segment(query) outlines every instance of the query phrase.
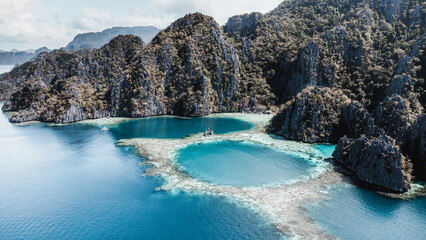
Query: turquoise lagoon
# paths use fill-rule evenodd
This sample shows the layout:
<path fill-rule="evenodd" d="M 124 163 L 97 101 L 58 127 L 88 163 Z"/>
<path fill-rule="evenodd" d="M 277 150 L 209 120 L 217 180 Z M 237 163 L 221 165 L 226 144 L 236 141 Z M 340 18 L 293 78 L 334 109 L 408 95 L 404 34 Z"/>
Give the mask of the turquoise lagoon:
<path fill-rule="evenodd" d="M 200 124 L 204 118 L 195 118 L 196 123 L 178 118 L 151 118 L 126 122 L 111 128 L 111 132 L 101 132 L 98 126 L 82 124 L 48 127 L 45 123 L 20 126 L 10 124 L 4 115 L 0 113 L 0 239 L 238 239 L 277 239 L 282 237 L 273 226 L 248 209 L 221 197 L 173 192 L 154 191 L 164 183 L 160 177 L 141 177 L 147 167 L 137 164 L 144 160 L 130 148 L 115 146 L 116 139 L 135 137 L 180 138 L 209 127 L 220 133 L 250 129 L 252 125 L 238 120 L 230 125 L 225 122 L 215 125 L 215 119 L 210 119 L 206 125 Z M 426 198 L 419 198 L 409 201 L 396 200 L 382 196 L 370 190 L 350 185 L 329 188 L 330 200 L 307 205 L 307 213 L 321 228 L 342 239 L 421 239 L 425 236 L 426 222 Z M 315 166 L 300 157 L 257 145 L 240 142 L 225 141 L 209 144 L 191 145 L 181 153 L 184 159 L 178 159 L 186 170 L 195 176 L 217 183 L 245 186 L 289 180 L 304 176 Z M 313 146 L 327 158 L 335 147 L 330 145 Z M 177 133 L 157 130 L 165 127 L 182 130 Z M 229 156 L 232 162 L 223 161 L 222 155 Z M 205 156 L 217 156 L 215 165 L 212 158 Z M 194 131 L 190 125 L 200 127 Z M 235 176 L 229 176 L 232 170 Z"/>
<path fill-rule="evenodd" d="M 287 182 L 295 180 L 308 175 L 315 165 L 304 158 L 277 150 L 258 144 L 233 141 L 219 141 L 217 142 L 193 144 L 180 150 L 177 155 L 177 160 L 182 169 L 192 176 L 201 180 L 223 185 L 244 186 L 257 186 Z"/>
<path fill-rule="evenodd" d="M 0 113 L 0 239 L 127 239 L 279 239 L 280 235 L 271 224 L 267 223 L 251 211 L 223 198 L 202 195 L 154 191 L 164 182 L 159 177 L 141 177 L 146 167 L 137 165 L 142 159 L 129 148 L 118 147 L 114 144 L 116 140 L 110 133 L 100 131 L 98 127 L 80 124 L 56 127 L 49 127 L 44 124 L 34 124 L 27 126 L 16 126 L 9 123 L 4 115 Z"/>

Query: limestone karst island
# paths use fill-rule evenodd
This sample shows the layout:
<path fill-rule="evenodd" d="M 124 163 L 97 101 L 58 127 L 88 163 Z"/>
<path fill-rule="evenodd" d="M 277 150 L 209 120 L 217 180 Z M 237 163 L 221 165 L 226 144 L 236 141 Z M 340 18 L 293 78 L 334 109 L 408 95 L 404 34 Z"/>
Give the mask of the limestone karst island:
<path fill-rule="evenodd" d="M 0 240 L 25 239 L 177 239 L 388 239 L 424 240 L 426 233 L 426 2 L 421 0 L 216 0 L 146 0 L 100 1 L 0 0 Z"/>

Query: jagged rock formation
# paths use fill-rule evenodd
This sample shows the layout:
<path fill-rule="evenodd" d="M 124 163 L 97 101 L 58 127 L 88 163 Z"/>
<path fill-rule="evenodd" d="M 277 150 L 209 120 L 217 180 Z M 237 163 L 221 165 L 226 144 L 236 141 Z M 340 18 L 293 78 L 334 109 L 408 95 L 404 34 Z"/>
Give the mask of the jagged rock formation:
<path fill-rule="evenodd" d="M 342 90 L 325 87 L 307 87 L 298 94 L 293 100 L 289 101 L 283 106 L 283 110 L 272 119 L 270 130 L 277 134 L 287 138 L 311 143 L 320 142 L 337 142 L 342 136 L 353 137 L 358 137 L 364 134 L 374 136 L 379 134 L 378 130 L 370 113 L 358 102 L 350 99 L 344 94 Z"/>
<path fill-rule="evenodd" d="M 416 120 L 411 127 L 405 141 L 402 146 L 403 149 L 412 160 L 414 167 L 414 174 L 417 178 L 422 180 L 426 180 L 426 114 L 421 114 Z"/>
<path fill-rule="evenodd" d="M 283 110 L 279 114 L 275 116 L 272 122 L 273 130 L 278 134 L 290 139 L 300 140 L 306 142 L 336 142 L 340 137 L 340 118 L 342 109 L 350 104 L 351 100 L 340 90 L 333 90 L 329 88 L 321 88 L 307 87 L 292 100 L 286 103 Z"/>
<path fill-rule="evenodd" d="M 410 162 L 401 152 L 395 144 L 394 140 L 386 136 L 382 136 L 378 138 L 374 138 L 370 139 L 364 136 L 362 136 L 356 139 L 341 138 L 337 145 L 336 150 L 332 156 L 346 167 L 354 171 L 357 176 L 362 180 L 371 183 L 400 192 L 410 189 L 410 185 L 412 166 Z"/>
<path fill-rule="evenodd" d="M 247 37 L 255 34 L 257 32 L 255 32 L 260 21 L 264 18 L 263 14 L 259 13 L 252 13 L 250 14 L 246 14 L 238 16 L 234 16 L 230 18 L 224 27 L 224 29 L 226 32 L 239 37 Z"/>
<path fill-rule="evenodd" d="M 287 138 L 313 143 L 318 142 L 338 142 L 334 156 L 342 164 L 355 172 L 360 179 L 372 183 L 397 191 L 404 191 L 410 188 L 412 168 L 411 158 L 416 171 L 413 173 L 420 179 L 424 179 L 426 142 L 425 114 L 420 115 L 424 108 L 417 102 L 412 103 L 395 94 L 391 98 L 387 97 L 376 108 L 374 117 L 359 102 L 349 99 L 341 90 L 322 87 L 307 87 L 292 100 L 284 105 L 282 111 L 272 119 L 270 130 Z"/>
<path fill-rule="evenodd" d="M 266 111 L 269 100 L 268 96 L 256 97 L 269 91 L 264 80 L 249 86 L 240 83 L 239 69 L 240 67 L 239 58 L 234 48 L 227 43 L 220 27 L 212 18 L 201 14 L 190 14 L 178 20 L 156 36 L 148 46 L 144 48 L 141 39 L 133 36 L 122 36 L 116 38 L 99 50 L 87 50 L 79 52 L 70 52 L 62 50 L 40 56 L 5 75 L 4 79 L 10 78 L 14 81 L 3 81 L 9 83 L 13 82 L 18 90 L 6 97 L 10 100 L 2 107 L 7 111 L 20 111 L 16 115 L 11 117 L 11 121 L 16 122 L 35 120 L 63 123 L 108 116 L 121 116 L 138 117 L 167 114 L 190 116 L 201 116 L 216 112 L 251 111 Z"/>
<path fill-rule="evenodd" d="M 310 142 L 330 141 L 335 143 L 340 138 L 346 136 L 344 142 L 337 145 L 336 153 L 342 153 L 349 146 L 359 146 L 368 145 L 371 141 L 360 140 L 362 134 L 376 141 L 376 148 L 356 147 L 353 155 L 343 161 L 344 165 L 357 172 L 361 179 L 398 191 L 407 190 L 409 184 L 402 188 L 394 182 L 395 175 L 385 175 L 382 180 L 371 175 L 380 172 L 377 164 L 382 160 L 377 157 L 371 157 L 364 165 L 358 162 L 372 152 L 386 154 L 388 147 L 382 147 L 386 145 L 402 146 L 402 154 L 409 156 L 403 161 L 409 164 L 413 160 L 415 176 L 424 180 L 424 156 L 420 156 L 416 149 L 422 149 L 421 141 L 423 134 L 420 120 L 413 125 L 416 120 L 423 113 L 425 105 L 425 68 L 420 66 L 425 62 L 425 21 L 420 18 L 426 9 L 426 5 L 418 1 L 399 0 L 397 1 L 352 1 L 352 5 L 342 1 L 332 3 L 328 1 L 313 1 L 309 4 L 303 1 L 281 3 L 287 8 L 281 8 L 282 14 L 289 16 L 299 13 L 293 7 L 299 4 L 304 6 L 297 9 L 313 17 L 320 17 L 319 25 L 307 29 L 321 31 L 306 46 L 294 67 L 296 74 L 289 71 L 283 85 L 287 91 L 296 92 L 308 86 L 305 90 L 283 106 L 281 111 L 272 121 L 272 130 L 279 134 L 288 138 Z M 349 100 L 336 97 L 337 101 L 325 101 L 327 97 L 313 97 L 319 92 L 328 92 L 329 96 L 341 95 L 337 91 L 343 91 Z M 317 16 L 325 10 L 335 11 L 337 17 Z M 327 21 L 337 20 L 340 24 L 331 28 Z M 314 86 L 330 86 L 335 93 L 319 88 Z M 371 169 L 366 165 L 368 161 L 376 164 Z M 397 140 L 383 142 L 383 138 L 392 138 Z M 334 127 L 324 127 L 326 123 L 332 122 Z M 346 8 L 345 15 L 340 15 L 342 8 Z M 351 104 L 343 104 L 346 100 Z M 287 96 L 292 94 L 283 93 Z"/>
<path fill-rule="evenodd" d="M 13 122 L 19 122 L 35 120 L 62 123 L 71 122 L 91 118 L 119 115 L 119 110 L 126 107 L 119 103 L 115 108 L 111 108 L 111 100 L 121 102 L 120 96 L 116 96 L 112 99 L 111 90 L 121 83 L 116 79 L 125 79 L 131 62 L 136 53 L 143 48 L 144 44 L 140 38 L 132 36 L 119 36 L 100 49 L 83 51 L 78 53 L 58 50 L 48 54 L 43 54 L 6 74 L 3 76 L 15 78 L 14 84 L 17 89 L 3 106 L 4 111 L 20 111 L 9 119 Z"/>
<path fill-rule="evenodd" d="M 363 105 L 356 101 L 353 101 L 343 108 L 341 113 L 339 126 L 340 132 L 338 133 L 340 137 L 343 136 L 354 138 L 358 138 L 362 135 L 371 136 L 379 136 L 383 132 L 375 126 L 373 117 L 371 115 Z"/>
<path fill-rule="evenodd" d="M 69 122 L 106 116 L 126 116 L 135 117 L 168 114 L 191 116 L 201 116 L 216 112 L 257 112 L 274 111 L 282 104 L 282 110 L 272 122 L 273 131 L 289 138 L 309 142 L 338 142 L 339 138 L 347 136 L 354 142 L 364 134 L 370 139 L 385 135 L 398 140 L 394 143 L 386 140 L 386 144 L 406 146 L 409 140 L 420 141 L 421 137 L 414 134 L 414 130 L 419 128 L 414 121 L 423 113 L 426 102 L 425 80 L 426 70 L 423 66 L 426 60 L 425 19 L 426 4 L 418 0 L 292 0 L 285 1 L 268 14 L 255 13 L 232 17 L 222 29 L 211 17 L 200 14 L 190 14 L 178 20 L 162 31 L 145 48 L 140 39 L 133 37 L 118 37 L 100 49 L 71 52 L 61 50 L 48 54 L 44 54 L 0 77 L 0 98 L 8 99 L 3 109 L 20 111 L 10 119 L 15 122 L 34 120 L 58 122 Z M 419 154 L 405 146 L 401 153 L 411 158 Z M 378 147 L 370 150 L 387 151 L 388 147 Z M 371 158 L 373 162 L 382 158 Z"/>
<path fill-rule="evenodd" d="M 104 30 L 100 32 L 93 32 L 78 34 L 65 48 L 72 51 L 77 51 L 82 49 L 99 48 L 106 44 L 111 40 L 116 37 L 120 35 L 132 35 L 140 37 L 143 41 L 147 42 L 151 41 L 154 36 L 161 30 L 152 26 L 139 26 L 137 27 L 115 27 Z"/>
<path fill-rule="evenodd" d="M 395 94 L 390 97 L 386 97 L 383 102 L 379 103 L 375 110 L 374 114 L 374 118 L 376 123 L 387 135 L 392 137 L 396 139 L 400 145 L 406 139 L 408 131 L 410 127 L 419 115 L 423 112 L 423 108 L 416 98 L 405 99 L 398 95 Z"/>
<path fill-rule="evenodd" d="M 170 114 L 190 116 L 200 116 L 216 112 L 253 111 L 267 108 L 262 106 L 268 101 L 256 102 L 256 86 L 248 87 L 241 84 L 239 75 L 240 65 L 239 58 L 234 48 L 226 41 L 222 30 L 213 18 L 198 14 L 192 14 L 176 21 L 153 39 L 151 44 L 144 49 L 135 65 L 137 69 L 132 76 L 131 81 L 140 85 L 141 91 L 127 97 L 132 101 L 142 107 L 134 107 L 138 111 L 136 115 L 143 115 L 153 109 L 157 109 L 160 111 L 150 114 Z M 148 106 L 151 102 L 156 106 Z M 160 86 L 154 89 L 150 86 Z"/>

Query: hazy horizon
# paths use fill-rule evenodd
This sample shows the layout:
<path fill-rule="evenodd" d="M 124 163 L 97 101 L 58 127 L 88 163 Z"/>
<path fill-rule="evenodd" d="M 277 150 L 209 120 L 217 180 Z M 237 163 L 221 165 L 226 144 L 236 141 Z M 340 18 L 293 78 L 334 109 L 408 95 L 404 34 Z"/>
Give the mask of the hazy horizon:
<path fill-rule="evenodd" d="M 283 0 L 267 0 L 263 1 L 251 0 L 236 0 L 231 2 L 224 0 L 218 0 L 213 2 L 206 0 L 166 0 L 144 1 L 124 0 L 119 2 L 107 0 L 96 0 L 86 1 L 82 0 L 68 1 L 42 0 L 0 0 L 0 50 L 7 51 L 14 49 L 25 50 L 46 47 L 53 49 L 66 46 L 78 33 L 99 32 L 107 28 L 118 27 L 152 26 L 162 29 L 166 27 L 175 20 L 188 13 L 199 12 L 213 17 L 220 25 L 224 25 L 229 17 L 236 15 L 253 12 L 260 12 L 265 13 L 274 9 Z"/>

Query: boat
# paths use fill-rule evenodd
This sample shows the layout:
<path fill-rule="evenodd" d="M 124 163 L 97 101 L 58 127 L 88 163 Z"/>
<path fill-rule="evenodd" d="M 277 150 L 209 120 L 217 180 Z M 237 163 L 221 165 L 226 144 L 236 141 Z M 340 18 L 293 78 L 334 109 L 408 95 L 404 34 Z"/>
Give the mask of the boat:
<path fill-rule="evenodd" d="M 212 130 L 209 128 L 207 128 L 204 134 L 204 136 L 209 136 L 214 134 L 213 130 Z"/>

